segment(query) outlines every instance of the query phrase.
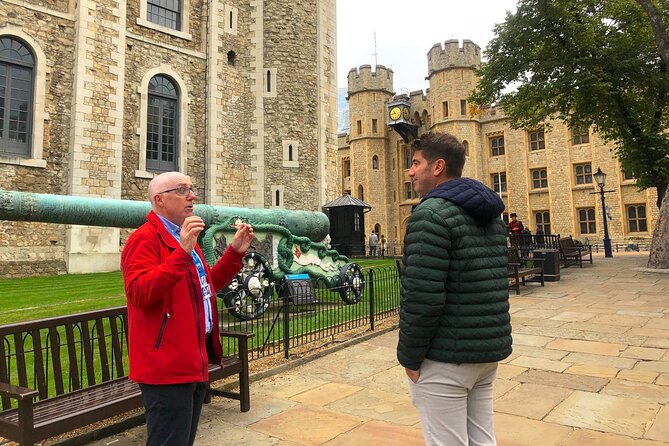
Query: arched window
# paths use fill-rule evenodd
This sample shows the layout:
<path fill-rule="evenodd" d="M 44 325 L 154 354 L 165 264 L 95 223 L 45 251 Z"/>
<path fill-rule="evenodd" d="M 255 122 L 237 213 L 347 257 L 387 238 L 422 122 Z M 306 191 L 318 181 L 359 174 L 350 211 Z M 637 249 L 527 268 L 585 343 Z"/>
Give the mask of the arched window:
<path fill-rule="evenodd" d="M 277 207 L 281 205 L 281 200 L 280 202 L 281 195 L 279 190 L 277 189 L 275 192 L 275 206 L 277 206 Z"/>
<path fill-rule="evenodd" d="M 362 185 L 359 185 L 358 188 L 358 197 L 359 199 L 364 201 L 364 189 Z"/>
<path fill-rule="evenodd" d="M 289 144 L 288 151 L 288 161 L 293 161 L 293 148 L 292 144 Z"/>
<path fill-rule="evenodd" d="M 465 150 L 465 153 L 468 158 L 470 156 L 469 149 L 469 145 L 468 141 L 464 140 L 462 142 L 464 146 Z"/>
<path fill-rule="evenodd" d="M 420 127 L 422 125 L 421 122 L 420 114 L 416 111 L 413 116 L 413 124 L 414 124 Z"/>
<path fill-rule="evenodd" d="M 424 126 L 429 127 L 429 123 L 428 120 L 429 118 L 427 110 L 424 110 L 422 114 L 422 118 L 421 121 Z"/>
<path fill-rule="evenodd" d="M 147 170 L 156 171 L 178 171 L 178 136 L 179 120 L 178 111 L 179 93 L 173 81 L 165 75 L 156 75 L 149 81 L 148 88 L 146 161 Z"/>
<path fill-rule="evenodd" d="M 268 93 L 271 92 L 271 72 L 272 71 L 268 70 L 266 72 L 266 90 Z"/>
<path fill-rule="evenodd" d="M 0 154 L 26 157 L 30 157 L 30 140 L 33 111 L 33 96 L 35 57 L 29 48 L 17 39 L 4 35 L 0 40 Z"/>
<path fill-rule="evenodd" d="M 236 62 L 236 53 L 232 50 L 227 53 L 227 57 L 228 63 L 229 65 L 234 66 Z"/>
<path fill-rule="evenodd" d="M 372 159 L 372 167 L 374 170 L 378 170 L 379 168 L 379 163 L 378 156 L 374 155 Z"/>

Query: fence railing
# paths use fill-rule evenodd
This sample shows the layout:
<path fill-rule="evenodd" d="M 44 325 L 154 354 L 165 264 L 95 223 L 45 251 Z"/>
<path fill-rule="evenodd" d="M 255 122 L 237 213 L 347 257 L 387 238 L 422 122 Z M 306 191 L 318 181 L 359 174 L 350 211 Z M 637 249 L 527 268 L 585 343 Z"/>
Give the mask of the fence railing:
<path fill-rule="evenodd" d="M 124 307 L 111 308 L 20 323 L 26 327 L 25 336 L 14 335 L 15 324 L 0 325 L 0 381 L 37 389 L 43 397 L 69 391 L 125 375 L 128 367 L 127 347 L 127 325 Z M 315 280 L 290 284 L 291 290 L 281 288 L 265 312 L 256 318 L 242 321 L 230 315 L 226 309 L 221 311 L 221 329 L 254 332 L 256 336 L 249 340 L 250 360 L 281 353 L 288 358 L 292 349 L 348 331 L 365 327 L 374 330 L 376 322 L 399 313 L 400 277 L 393 266 L 361 270 L 361 278 L 364 285 L 355 296 L 349 287 L 332 287 L 330 282 Z M 225 355 L 236 354 L 236 341 L 231 341 L 223 345 Z M 10 401 L 3 398 L 1 406 L 9 408 Z M 348 304 L 342 300 L 342 291 L 347 296 Z M 231 338 L 223 337 L 224 342 Z"/>
<path fill-rule="evenodd" d="M 362 270 L 363 289 L 360 295 L 347 298 L 356 303 L 346 303 L 342 298 L 342 293 L 350 293 L 346 286 L 332 288 L 328 281 L 314 279 L 309 281 L 287 282 L 282 285 L 264 312 L 254 319 L 240 320 L 230 315 L 226 309 L 221 310 L 221 329 L 226 330 L 236 330 L 256 333 L 249 347 L 251 360 L 283 352 L 284 357 L 288 358 L 292 349 L 320 340 L 331 338 L 338 334 L 363 327 L 374 330 L 376 322 L 399 313 L 400 280 L 395 267 L 377 267 Z M 234 344 L 224 345 L 225 354 L 233 354 Z"/>

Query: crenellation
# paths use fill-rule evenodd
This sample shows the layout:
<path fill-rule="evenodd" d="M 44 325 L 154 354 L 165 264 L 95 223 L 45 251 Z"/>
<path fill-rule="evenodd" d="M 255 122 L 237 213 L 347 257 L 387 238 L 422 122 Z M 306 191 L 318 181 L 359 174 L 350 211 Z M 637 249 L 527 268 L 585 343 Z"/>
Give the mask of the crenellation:
<path fill-rule="evenodd" d="M 377 63 L 375 72 L 370 65 L 362 65 L 358 68 L 352 68 L 348 74 L 348 89 L 349 97 L 358 92 L 372 90 L 376 90 L 385 91 L 389 93 L 393 93 L 393 70 Z"/>
<path fill-rule="evenodd" d="M 433 46 L 428 53 L 428 76 L 432 76 L 436 72 L 443 70 L 455 68 L 479 68 L 481 61 L 481 54 L 480 47 L 470 40 L 464 39 L 461 47 L 457 39 L 445 40 L 443 47 L 439 42 Z"/>

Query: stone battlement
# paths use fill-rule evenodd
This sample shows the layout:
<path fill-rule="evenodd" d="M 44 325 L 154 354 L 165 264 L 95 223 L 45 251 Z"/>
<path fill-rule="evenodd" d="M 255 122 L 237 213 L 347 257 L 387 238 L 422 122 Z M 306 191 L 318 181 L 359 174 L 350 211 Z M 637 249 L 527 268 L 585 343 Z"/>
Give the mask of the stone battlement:
<path fill-rule="evenodd" d="M 348 92 L 349 96 L 355 93 L 368 90 L 382 90 L 393 93 L 393 70 L 382 65 L 376 64 L 376 71 L 372 71 L 372 65 L 362 65 L 358 68 L 352 68 L 348 74 Z"/>
<path fill-rule="evenodd" d="M 428 75 L 441 70 L 453 68 L 479 68 L 481 60 L 481 51 L 479 46 L 470 40 L 463 39 L 462 48 L 457 39 L 452 39 L 444 42 L 444 46 L 437 42 L 428 53 Z"/>

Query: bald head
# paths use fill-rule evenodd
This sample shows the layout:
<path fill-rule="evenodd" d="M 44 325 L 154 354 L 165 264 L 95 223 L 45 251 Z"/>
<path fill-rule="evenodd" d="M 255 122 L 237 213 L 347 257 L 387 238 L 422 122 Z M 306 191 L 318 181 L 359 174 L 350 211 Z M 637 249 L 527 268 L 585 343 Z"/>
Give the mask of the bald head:
<path fill-rule="evenodd" d="M 191 184 L 190 177 L 179 172 L 167 172 L 156 176 L 150 181 L 148 190 L 149 200 L 151 203 L 153 209 L 156 210 L 155 196 L 160 192 L 178 187 L 185 184 Z"/>

